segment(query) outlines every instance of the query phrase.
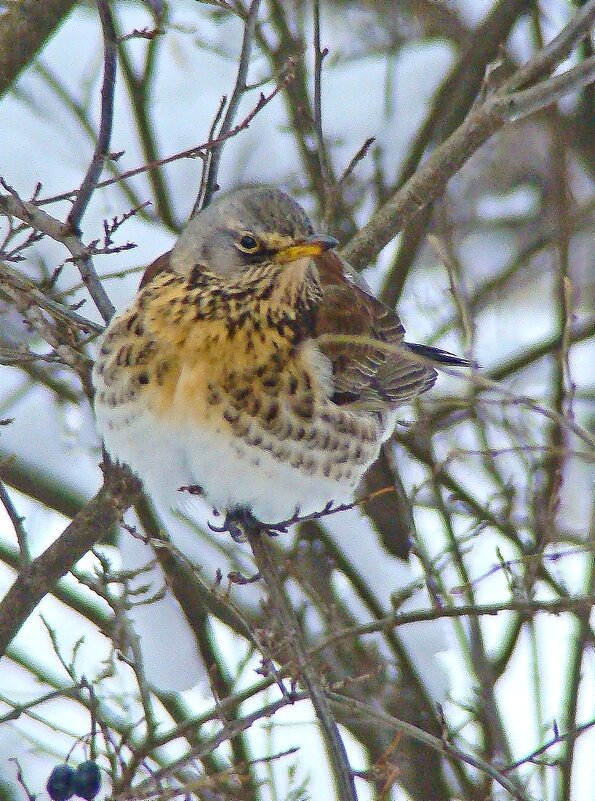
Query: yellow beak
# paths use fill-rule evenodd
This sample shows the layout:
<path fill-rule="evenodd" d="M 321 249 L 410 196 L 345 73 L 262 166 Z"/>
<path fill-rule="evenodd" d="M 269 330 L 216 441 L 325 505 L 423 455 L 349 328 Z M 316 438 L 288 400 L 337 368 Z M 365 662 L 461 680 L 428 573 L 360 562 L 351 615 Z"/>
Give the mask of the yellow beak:
<path fill-rule="evenodd" d="M 335 238 L 328 236 L 314 235 L 302 241 L 282 249 L 277 252 L 274 257 L 275 262 L 284 264 L 293 262 L 303 258 L 319 256 L 326 251 L 337 246 L 338 242 Z"/>

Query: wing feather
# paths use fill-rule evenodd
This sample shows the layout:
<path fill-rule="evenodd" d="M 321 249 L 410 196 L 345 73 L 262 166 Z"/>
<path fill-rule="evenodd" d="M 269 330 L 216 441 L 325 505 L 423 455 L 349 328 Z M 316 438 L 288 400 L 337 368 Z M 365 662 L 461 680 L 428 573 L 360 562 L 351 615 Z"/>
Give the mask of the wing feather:
<path fill-rule="evenodd" d="M 335 391 L 332 400 L 341 405 L 346 404 L 379 410 L 397 407 L 429 389 L 437 379 L 434 368 L 421 363 L 409 350 L 404 340 L 404 329 L 397 315 L 374 297 L 365 282 L 355 276 L 336 253 L 329 251 L 317 260 L 323 295 L 318 311 L 315 333 L 316 338 L 335 334 L 362 337 L 366 343 L 361 345 L 323 340 L 318 345 L 332 363 Z M 398 347 L 398 352 L 390 353 L 381 347 L 375 348 L 372 343 L 375 339 L 380 345 L 389 344 Z"/>

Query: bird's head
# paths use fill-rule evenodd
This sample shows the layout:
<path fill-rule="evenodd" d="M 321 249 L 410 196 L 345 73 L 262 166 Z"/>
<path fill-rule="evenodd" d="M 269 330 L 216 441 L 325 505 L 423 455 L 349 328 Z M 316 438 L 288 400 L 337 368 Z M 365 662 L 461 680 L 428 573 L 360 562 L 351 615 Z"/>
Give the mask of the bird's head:
<path fill-rule="evenodd" d="M 242 272 L 247 266 L 262 263 L 289 264 L 308 257 L 313 258 L 338 245 L 334 238 L 316 234 L 311 222 L 302 207 L 286 194 L 274 188 L 266 186 L 255 186 L 233 191 L 216 199 L 187 224 L 171 254 L 171 266 L 176 272 L 188 273 L 198 265 L 206 267 L 210 272 L 223 277 L 232 277 Z"/>

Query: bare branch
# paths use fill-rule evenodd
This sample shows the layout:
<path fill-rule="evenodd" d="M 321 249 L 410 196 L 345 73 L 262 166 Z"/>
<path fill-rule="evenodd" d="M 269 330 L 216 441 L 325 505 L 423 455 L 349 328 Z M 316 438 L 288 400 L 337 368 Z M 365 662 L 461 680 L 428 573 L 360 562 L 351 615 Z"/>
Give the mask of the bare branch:
<path fill-rule="evenodd" d="M 19 515 L 3 482 L 0 479 L 0 502 L 3 506 L 14 528 L 16 534 L 19 547 L 21 567 L 23 567 L 30 562 L 30 553 L 27 535 L 23 525 L 23 518 Z"/>
<path fill-rule="evenodd" d="M 49 297 L 32 281 L 5 263 L 0 262 L 0 286 L 5 285 L 25 294 L 40 307 L 47 310 L 54 318 L 74 325 L 82 331 L 98 334 L 104 330 L 102 326 L 80 315 L 75 311 Z"/>
<path fill-rule="evenodd" d="M 219 146 L 249 127 L 252 121 L 261 110 L 273 100 L 286 84 L 292 81 L 294 77 L 292 70 L 293 63 L 290 59 L 281 72 L 278 85 L 267 95 L 261 94 L 253 109 L 249 112 L 243 120 L 226 133 L 204 143 L 157 160 L 149 162 L 98 183 L 96 188 L 102 188 L 117 183 L 146 172 L 150 172 L 175 161 L 188 158 L 200 158 L 204 160 L 211 149 Z M 70 199 L 75 194 L 74 190 L 49 197 L 36 200 L 34 204 L 39 206 Z"/>
<path fill-rule="evenodd" d="M 290 704 L 307 698 L 306 694 L 296 693 L 260 707 L 254 712 L 232 721 L 226 721 L 221 730 L 211 737 L 203 740 L 195 747 L 191 748 L 189 752 L 166 767 L 154 772 L 152 776 L 142 781 L 133 787 L 133 798 L 137 801 L 150 798 L 155 795 L 155 789 L 159 787 L 159 798 L 168 799 L 180 794 L 179 788 L 173 793 L 165 795 L 161 782 L 189 763 L 213 752 L 218 746 L 250 728 L 257 720 L 270 717 L 279 710 Z M 121 792 L 117 792 L 114 796 L 114 801 L 128 801 L 131 797 L 131 788 L 127 787 Z"/>
<path fill-rule="evenodd" d="M 552 69 L 564 59 L 581 38 L 587 35 L 595 17 L 595 0 L 590 0 L 548 46 L 539 51 L 525 66 L 521 68 L 494 93 L 473 109 L 456 131 L 430 155 L 424 164 L 372 218 L 368 224 L 358 232 L 343 250 L 341 255 L 356 269 L 360 269 L 372 260 L 406 223 L 415 217 L 442 194 L 449 180 L 479 147 L 507 122 L 507 116 L 504 111 L 518 89 Z"/>
<path fill-rule="evenodd" d="M 324 59 L 328 54 L 328 50 L 321 47 L 321 39 L 320 0 L 313 0 L 313 17 L 314 35 L 313 39 L 314 55 L 313 127 L 317 142 L 317 148 L 323 182 L 323 188 L 325 192 L 324 203 L 324 213 L 327 220 L 331 219 L 333 214 L 332 209 L 334 202 L 332 195 L 337 189 L 331 167 L 323 130 L 322 109 L 322 71 Z"/>
<path fill-rule="evenodd" d="M 103 33 L 104 45 L 104 74 L 101 95 L 101 111 L 99 131 L 93 157 L 67 219 L 66 226 L 74 232 L 79 233 L 80 222 L 98 182 L 106 159 L 108 155 L 112 128 L 117 56 L 117 38 L 108 0 L 97 0 L 97 4 Z"/>
<path fill-rule="evenodd" d="M 553 105 L 571 92 L 580 90 L 595 81 L 595 56 L 566 71 L 541 82 L 537 85 L 528 89 L 510 93 L 499 101 L 494 103 L 494 107 L 500 110 L 504 118 L 510 121 L 516 121 Z"/>
<path fill-rule="evenodd" d="M 474 604 L 417 610 L 410 612 L 397 612 L 372 622 L 351 627 L 328 636 L 317 646 L 317 650 L 325 648 L 328 644 L 341 639 L 385 631 L 395 627 L 443 619 L 466 617 L 496 616 L 504 612 L 517 612 L 524 616 L 529 617 L 536 613 L 559 615 L 565 612 L 588 612 L 595 602 L 595 597 L 587 596 L 574 596 L 546 601 L 513 599 L 502 603 L 482 604 Z"/>
<path fill-rule="evenodd" d="M 271 546 L 266 537 L 266 531 L 246 529 L 246 533 L 257 567 L 269 593 L 272 606 L 281 621 L 292 655 L 295 659 L 299 673 L 308 691 L 309 696 L 316 713 L 327 747 L 337 786 L 338 795 L 341 801 L 357 801 L 353 774 L 349 766 L 348 757 L 335 720 L 330 709 L 326 694 L 316 669 L 308 657 L 295 613 L 285 593 L 279 574 L 279 569 L 274 559 Z"/>
<path fill-rule="evenodd" d="M 49 236 L 56 241 L 62 243 L 70 252 L 81 274 L 83 280 L 94 302 L 105 322 L 109 322 L 115 310 L 98 277 L 89 254 L 89 249 L 85 247 L 77 236 L 66 229 L 62 223 L 35 206 L 32 202 L 23 202 L 7 183 L 2 182 L 3 187 L 7 190 L 8 195 L 0 195 L 0 213 L 16 217 L 35 229 Z"/>
<path fill-rule="evenodd" d="M 56 582 L 100 539 L 105 536 L 113 525 L 119 522 L 123 513 L 140 495 L 140 483 L 127 468 L 106 464 L 104 484 L 97 494 L 76 516 L 60 537 L 45 551 L 22 571 L 0 603 L 0 657 L 5 653 L 6 649 L 24 622 L 44 596 L 53 589 Z"/>
<path fill-rule="evenodd" d="M 231 130 L 241 99 L 246 90 L 248 71 L 257 22 L 260 0 L 252 0 L 245 22 L 244 32 L 236 79 L 226 112 L 218 133 L 217 139 L 222 140 L 216 145 L 211 147 L 208 160 L 205 164 L 204 187 L 198 197 L 192 212 L 191 217 L 200 209 L 208 206 L 217 188 L 217 175 L 225 139 Z"/>
<path fill-rule="evenodd" d="M 341 176 L 337 185 L 341 188 L 353 172 L 358 163 L 366 157 L 371 146 L 375 142 L 375 137 L 368 137 L 352 158 Z"/>
<path fill-rule="evenodd" d="M 445 739 L 440 739 L 417 727 L 405 721 L 398 719 L 372 707 L 371 705 L 331 692 L 329 697 L 334 706 L 342 710 L 345 714 L 358 715 L 378 725 L 388 727 L 405 734 L 439 752 L 453 757 L 472 766 L 485 773 L 509 792 L 511 796 L 519 801 L 531 801 L 530 797 L 515 783 L 508 779 L 499 771 L 487 762 L 476 756 L 466 753 Z"/>

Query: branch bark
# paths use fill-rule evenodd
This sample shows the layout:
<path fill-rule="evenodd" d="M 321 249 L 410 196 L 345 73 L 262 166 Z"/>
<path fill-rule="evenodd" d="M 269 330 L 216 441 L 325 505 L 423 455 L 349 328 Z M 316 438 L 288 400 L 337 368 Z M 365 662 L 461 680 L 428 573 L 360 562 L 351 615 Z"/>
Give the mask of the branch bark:
<path fill-rule="evenodd" d="M 18 196 L 7 184 L 2 184 L 9 194 L 0 196 L 0 214 L 16 217 L 36 230 L 42 232 L 56 241 L 61 243 L 68 249 L 95 304 L 105 322 L 109 322 L 116 309 L 109 299 L 98 277 L 89 254 L 89 249 L 85 247 L 79 238 L 57 219 L 47 214 L 32 203 L 23 201 Z"/>
<path fill-rule="evenodd" d="M 104 484 L 96 495 L 75 517 L 59 538 L 36 559 L 22 571 L 0 604 L 0 658 L 4 655 L 8 646 L 23 624 L 46 594 L 51 591 L 57 581 L 68 572 L 79 559 L 119 521 L 124 513 L 140 495 L 141 486 L 139 481 L 126 467 L 106 464 Z"/>
<path fill-rule="evenodd" d="M 39 51 L 67 16 L 75 4 L 73 0 L 20 0 L 5 5 L 0 20 L 0 95 L 1 97 L 17 78 L 22 70 L 29 65 Z"/>
<path fill-rule="evenodd" d="M 251 548 L 259 572 L 266 585 L 273 606 L 285 631 L 288 645 L 316 713 L 328 751 L 329 760 L 332 765 L 340 801 L 357 801 L 353 775 L 349 765 L 348 757 L 319 675 L 308 656 L 297 618 L 284 590 L 266 533 L 258 530 L 254 531 L 247 529 L 246 536 Z"/>
<path fill-rule="evenodd" d="M 102 27 L 104 43 L 104 74 L 101 95 L 101 114 L 99 130 L 95 149 L 93 157 L 67 219 L 66 226 L 75 232 L 79 233 L 79 225 L 100 177 L 106 159 L 108 155 L 112 129 L 117 57 L 117 39 L 112 16 L 107 0 L 98 0 L 97 4 Z"/>
<path fill-rule="evenodd" d="M 441 196 L 448 182 L 471 156 L 510 119 L 510 103 L 520 100 L 517 93 L 555 68 L 582 38 L 587 35 L 595 19 L 595 0 L 591 0 L 580 10 L 566 27 L 553 40 L 522 67 L 495 92 L 473 110 L 455 132 L 429 156 L 426 162 L 353 238 L 340 254 L 357 270 L 361 269 L 372 260 L 406 223 L 414 219 L 430 204 Z"/>

